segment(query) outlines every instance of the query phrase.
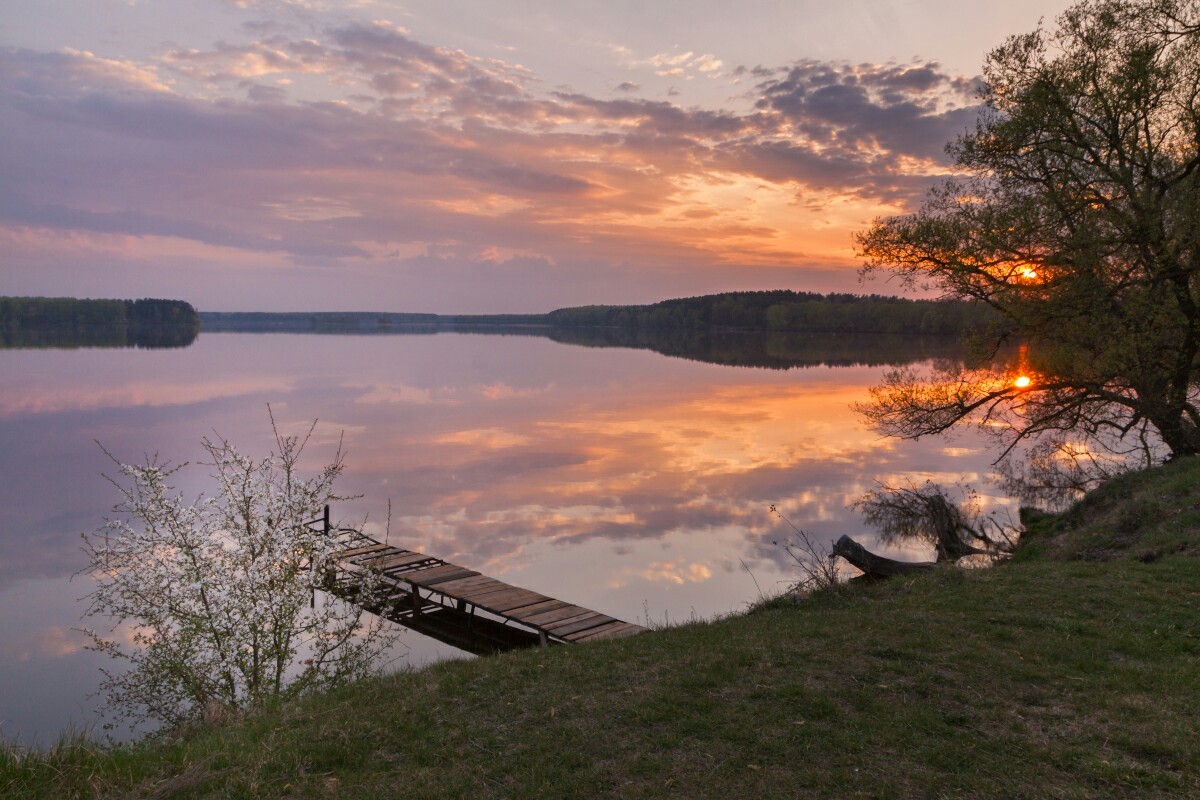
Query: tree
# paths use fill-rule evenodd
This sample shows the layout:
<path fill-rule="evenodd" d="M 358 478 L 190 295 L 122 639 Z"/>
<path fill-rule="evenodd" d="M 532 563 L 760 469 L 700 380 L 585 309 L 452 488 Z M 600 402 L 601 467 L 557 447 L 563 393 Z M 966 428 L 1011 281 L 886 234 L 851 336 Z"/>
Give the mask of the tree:
<path fill-rule="evenodd" d="M 362 609 L 321 593 L 321 583 L 337 546 L 335 539 L 307 523 L 322 517 L 324 506 L 337 499 L 333 483 L 343 470 L 341 452 L 316 476 L 302 480 L 296 465 L 308 439 L 276 434 L 276 452 L 257 462 L 242 455 L 228 441 L 203 439 L 216 485 L 216 495 L 189 503 L 168 483 L 178 470 L 151 458 L 144 466 L 118 464 L 125 481 L 113 481 L 123 498 L 114 510 L 121 515 L 84 539 L 95 587 L 86 616 L 112 622 L 107 634 L 84 628 L 93 649 L 129 663 L 126 670 L 105 670 L 100 692 L 113 716 L 136 723 L 150 719 L 172 729 L 217 711 L 234 712 L 366 675 L 375 668 L 397 635 L 378 621 L 365 622 Z M 371 592 L 372 572 L 363 572 L 361 591 Z"/>
<path fill-rule="evenodd" d="M 988 55 L 984 68 L 983 111 L 976 127 L 949 146 L 958 174 L 935 189 L 918 213 L 878 220 L 855 238 L 867 272 L 892 269 L 908 286 L 936 287 L 949 296 L 975 299 L 997 310 L 1006 324 L 991 331 L 989 357 L 969 366 L 944 365 L 927 372 L 894 370 L 859 409 L 884 433 L 913 439 L 973 420 L 1004 438 L 1003 459 L 1017 443 L 1041 440 L 1044 453 L 1097 445 L 1122 456 L 1175 457 L 1200 453 L 1200 409 L 1197 402 L 1200 347 L 1200 0 L 1083 0 L 1059 17 L 1057 29 L 1014 36 Z M 999 358 L 1004 342 L 1024 344 Z"/>
<path fill-rule="evenodd" d="M 934 546 L 936 562 L 954 562 L 966 557 L 978 555 L 1001 556 L 1010 554 L 1016 542 L 1016 526 L 995 513 L 983 514 L 979 495 L 970 486 L 959 486 L 962 501 L 956 503 L 944 488 L 930 480 L 923 485 L 880 486 L 868 492 L 853 505 L 861 511 L 866 522 L 879 530 L 884 543 L 921 542 Z"/>

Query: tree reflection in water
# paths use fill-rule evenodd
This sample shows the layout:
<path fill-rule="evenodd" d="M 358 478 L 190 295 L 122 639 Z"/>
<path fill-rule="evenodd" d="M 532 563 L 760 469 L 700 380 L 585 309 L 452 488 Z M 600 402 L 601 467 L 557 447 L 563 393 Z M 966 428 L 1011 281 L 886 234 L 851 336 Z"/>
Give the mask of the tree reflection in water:
<path fill-rule="evenodd" d="M 80 566 L 79 532 L 95 528 L 111 504 L 111 488 L 101 477 L 108 464 L 94 440 L 128 460 L 156 451 L 175 462 L 200 460 L 194 442 L 215 431 L 259 455 L 271 446 L 260 439 L 264 409 L 270 401 L 283 425 L 319 418 L 313 457 L 346 435 L 346 493 L 364 496 L 339 512 L 382 527 L 389 499 L 395 509 L 391 540 L 624 619 L 706 616 L 738 610 L 757 593 L 742 560 L 767 593 L 794 581 L 794 566 L 777 545 L 782 524 L 766 512 L 771 503 L 823 541 L 864 533 L 862 517 L 846 507 L 878 481 L 909 475 L 949 483 L 963 476 L 983 487 L 990 462 L 976 436 L 908 443 L 881 441 L 847 407 L 882 377 L 879 362 L 898 364 L 945 354 L 950 344 L 878 340 L 879 347 L 817 351 L 814 336 L 786 342 L 708 346 L 700 356 L 748 361 L 785 358 L 792 369 L 736 368 L 627 348 L 566 346 L 543 337 L 446 334 L 415 336 L 201 334 L 192 346 L 176 350 L 0 350 L 0 372 L 23 377 L 0 387 L 0 502 L 8 516 L 0 537 L 0 605 L 8 610 L 0 636 L 0 683 L 29 688 L 0 698 L 0 715 L 19 729 L 49 732 L 76 713 L 99 673 L 71 635 L 87 586 L 66 581 Z M 446 654 L 410 638 L 414 664 Z M 179 484 L 189 498 L 202 488 L 207 472 L 199 466 L 194 484 Z M 993 491 L 983 499 L 990 509 L 1010 503 Z M 902 547 L 884 549 L 896 557 L 928 557 Z M 58 689 L 80 686 L 73 698 Z"/>

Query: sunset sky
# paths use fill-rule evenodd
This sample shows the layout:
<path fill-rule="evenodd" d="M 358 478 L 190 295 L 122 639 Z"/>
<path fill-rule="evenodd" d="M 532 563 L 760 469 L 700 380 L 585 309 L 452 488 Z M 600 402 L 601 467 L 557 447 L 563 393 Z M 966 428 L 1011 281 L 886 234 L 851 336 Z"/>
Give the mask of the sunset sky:
<path fill-rule="evenodd" d="M 877 216 L 911 209 L 948 165 L 942 147 L 975 120 L 977 76 L 987 49 L 1060 13 L 1067 0 L 1021 0 L 984 4 L 957 0 L 519 1 L 389 0 L 0 0 L 0 294 L 182 298 L 205 310 L 360 310 L 458 312 L 537 312 L 567 305 L 640 302 L 719 291 L 770 288 L 897 293 L 894 284 L 859 284 L 850 235 Z"/>

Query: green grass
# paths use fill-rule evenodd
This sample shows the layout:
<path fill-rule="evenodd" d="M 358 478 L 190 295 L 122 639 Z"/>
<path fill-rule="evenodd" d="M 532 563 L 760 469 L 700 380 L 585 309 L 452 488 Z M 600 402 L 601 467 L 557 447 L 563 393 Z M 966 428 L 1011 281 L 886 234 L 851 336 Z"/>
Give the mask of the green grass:
<path fill-rule="evenodd" d="M 1200 456 L 1181 460 L 1156 469 L 1126 474 L 1107 482 L 1064 513 L 1056 515 L 1030 514 L 1025 519 L 1027 529 L 1017 559 L 1091 560 L 1102 561 L 1131 558 L 1147 561 L 1173 554 L 1200 556 Z"/>
<path fill-rule="evenodd" d="M 1179 511 L 1174 526 L 1157 513 L 1144 528 L 1152 546 L 1112 527 L 1125 511 L 1101 491 L 1064 516 L 1039 520 L 1031 555 L 990 570 L 945 571 L 794 601 L 777 599 L 744 616 L 674 628 L 616 642 L 527 651 L 389 676 L 168 743 L 102 750 L 77 743 L 23 761 L 0 756 L 0 797 L 14 797 L 642 797 L 1101 798 L 1200 797 L 1200 560 L 1178 542 L 1190 541 L 1189 473 L 1176 464 L 1155 474 L 1135 476 L 1120 496 L 1149 498 Z M 1147 548 L 1165 547 L 1154 559 L 1139 558 Z"/>

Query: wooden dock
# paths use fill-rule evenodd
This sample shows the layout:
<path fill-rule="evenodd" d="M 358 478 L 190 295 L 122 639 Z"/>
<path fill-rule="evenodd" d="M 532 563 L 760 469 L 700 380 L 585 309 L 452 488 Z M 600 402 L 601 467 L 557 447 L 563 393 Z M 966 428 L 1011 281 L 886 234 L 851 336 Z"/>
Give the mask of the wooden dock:
<path fill-rule="evenodd" d="M 435 557 L 385 544 L 355 531 L 337 531 L 347 546 L 337 553 L 337 572 L 327 577 L 326 586 L 331 593 L 362 605 L 365 610 L 456 647 L 479 655 L 530 646 L 587 642 L 623 637 L 645 632 L 644 627 L 507 583 Z M 370 570 L 377 585 L 369 598 L 359 596 L 362 571 Z"/>

